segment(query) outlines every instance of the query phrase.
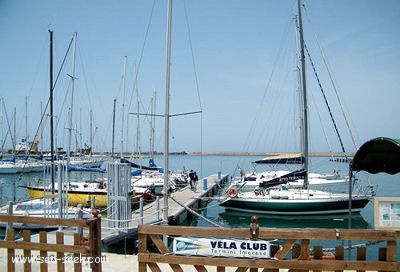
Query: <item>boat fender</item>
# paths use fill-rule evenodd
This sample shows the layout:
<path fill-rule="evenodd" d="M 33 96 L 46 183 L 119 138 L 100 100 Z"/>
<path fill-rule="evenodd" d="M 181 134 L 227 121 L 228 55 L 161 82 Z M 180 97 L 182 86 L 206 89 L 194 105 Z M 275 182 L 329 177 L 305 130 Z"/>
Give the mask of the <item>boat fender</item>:
<path fill-rule="evenodd" d="M 231 198 L 236 198 L 238 195 L 238 190 L 235 188 L 234 187 L 230 188 L 227 192 L 227 195 Z"/>

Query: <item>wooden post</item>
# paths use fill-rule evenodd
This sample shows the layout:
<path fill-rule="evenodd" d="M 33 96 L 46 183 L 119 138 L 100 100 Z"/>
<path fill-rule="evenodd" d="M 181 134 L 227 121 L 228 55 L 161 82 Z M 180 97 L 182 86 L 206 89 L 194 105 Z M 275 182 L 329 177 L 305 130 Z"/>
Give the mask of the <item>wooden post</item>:
<path fill-rule="evenodd" d="M 335 260 L 344 260 L 344 248 L 342 247 L 336 247 L 335 250 Z M 335 272 L 343 272 L 343 270 L 335 270 Z"/>
<path fill-rule="evenodd" d="M 74 235 L 74 245 L 77 246 L 81 246 L 82 236 L 80 234 L 76 233 Z M 80 262 L 74 262 L 74 271 L 82 271 L 82 262 L 78 261 Z M 74 258 L 78 258 L 81 259 L 81 255 L 77 253 L 75 253 L 74 256 Z"/>
<path fill-rule="evenodd" d="M 45 231 L 40 231 L 39 235 L 39 239 L 40 243 L 45 244 L 47 244 L 47 232 Z M 41 262 L 40 267 L 41 272 L 47 272 L 48 270 L 48 263 L 46 262 Z M 44 261 L 47 256 L 47 251 L 43 250 L 40 250 L 40 256 Z"/>
<path fill-rule="evenodd" d="M 24 230 L 23 233 L 23 241 L 26 242 L 30 242 L 31 235 L 31 231 L 29 230 Z M 31 271 L 31 263 L 29 261 L 25 261 L 27 262 L 24 262 L 24 271 Z M 24 249 L 23 252 L 24 257 L 31 257 L 31 250 L 27 249 Z"/>
<path fill-rule="evenodd" d="M 97 215 L 99 215 L 99 211 L 97 210 L 93 210 L 92 215 L 93 213 L 93 218 L 88 220 L 89 227 L 89 231 L 90 253 L 90 257 L 92 257 L 93 262 L 91 263 L 91 267 L 92 271 L 96 272 L 100 272 L 102 270 L 101 259 L 101 218 Z"/>
<path fill-rule="evenodd" d="M 65 267 L 63 261 L 62 263 L 63 256 L 64 258 L 64 253 L 62 252 L 57 252 L 56 257 L 57 255 L 57 271 L 62 272 L 63 272 L 65 271 Z M 63 245 L 64 243 L 64 233 L 62 232 L 56 232 L 56 242 L 59 246 L 59 244 Z"/>
<path fill-rule="evenodd" d="M 360 260 L 366 260 L 366 247 L 358 247 L 357 250 L 357 258 L 358 262 Z M 365 272 L 365 270 L 357 270 L 357 272 Z"/>
<path fill-rule="evenodd" d="M 313 256 L 314 260 L 322 260 L 323 254 L 323 250 L 322 246 L 314 246 L 313 252 Z M 323 270 L 313 270 L 316 272 L 320 272 Z"/>
<path fill-rule="evenodd" d="M 385 248 L 379 248 L 378 259 L 379 261 L 383 261 L 383 262 L 387 261 L 387 249 Z M 385 272 L 385 270 L 379 270 L 379 272 Z"/>
<path fill-rule="evenodd" d="M 14 272 L 15 270 L 15 264 L 12 260 L 12 259 L 15 255 L 15 249 L 13 248 L 8 248 L 7 251 L 7 271 L 10 272 Z M 15 237 L 14 236 L 14 229 L 8 229 L 7 231 L 6 238 L 7 236 L 7 241 L 13 241 Z"/>

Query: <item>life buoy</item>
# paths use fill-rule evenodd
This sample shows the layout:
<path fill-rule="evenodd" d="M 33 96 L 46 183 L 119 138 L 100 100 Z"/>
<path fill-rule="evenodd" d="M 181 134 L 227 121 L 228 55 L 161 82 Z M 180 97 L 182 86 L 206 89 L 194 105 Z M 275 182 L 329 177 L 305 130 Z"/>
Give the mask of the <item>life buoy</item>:
<path fill-rule="evenodd" d="M 230 188 L 227 192 L 227 195 L 231 198 L 236 198 L 238 195 L 238 190 L 235 188 L 234 187 Z"/>

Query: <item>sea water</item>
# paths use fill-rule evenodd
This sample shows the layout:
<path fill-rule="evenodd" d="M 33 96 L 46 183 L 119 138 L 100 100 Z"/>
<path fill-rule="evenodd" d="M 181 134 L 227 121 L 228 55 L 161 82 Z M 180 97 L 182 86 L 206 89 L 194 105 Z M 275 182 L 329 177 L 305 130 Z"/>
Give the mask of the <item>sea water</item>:
<path fill-rule="evenodd" d="M 203 156 L 197 155 L 170 155 L 169 160 L 169 170 L 177 170 L 196 171 L 201 179 L 219 172 L 233 177 L 240 175 L 240 169 L 247 171 L 260 171 L 269 169 L 261 167 L 254 168 L 252 162 L 261 158 L 260 156 L 236 156 L 214 155 Z M 326 228 L 345 229 L 349 227 L 349 219 L 348 215 L 296 217 L 259 215 L 259 227 L 294 228 Z M 223 227 L 234 228 L 248 228 L 250 223 L 250 217 L 255 214 L 249 213 L 227 211 L 219 205 L 221 197 L 226 197 L 226 188 L 221 187 L 216 196 L 208 201 L 201 209 L 196 211 L 204 217 Z M 25 186 L 30 183 L 34 183 L 49 178 L 42 173 L 27 173 L 23 174 L 0 175 L 0 205 L 4 205 L 9 201 L 20 201 L 30 199 Z M 361 185 L 376 185 L 376 197 L 400 197 L 400 174 L 392 175 L 381 173 L 373 175 L 362 172 L 355 174 Z M 337 170 L 343 176 L 349 176 L 348 163 L 332 163 L 329 157 L 311 157 L 310 163 L 311 171 L 323 174 L 330 174 Z M 351 215 L 351 227 L 357 229 L 374 229 L 374 204 L 372 200 L 358 215 Z M 195 216 L 189 216 L 185 225 L 207 227 L 212 227 L 206 222 Z M 74 173 L 73 179 L 97 178 L 102 174 L 95 173 Z M 124 253 L 132 247 L 131 242 L 126 246 L 126 240 L 121 250 L 114 248 L 110 250 Z M 385 247 L 385 244 L 379 244 L 367 249 L 368 255 L 372 251 L 377 251 L 376 247 Z M 158 155 L 154 158 L 159 167 L 163 165 L 163 157 Z M 397 254 L 400 260 L 400 249 Z M 202 190 L 199 183 L 197 189 Z M 328 244 L 333 247 L 338 245 Z M 122 246 L 117 244 L 117 248 Z"/>

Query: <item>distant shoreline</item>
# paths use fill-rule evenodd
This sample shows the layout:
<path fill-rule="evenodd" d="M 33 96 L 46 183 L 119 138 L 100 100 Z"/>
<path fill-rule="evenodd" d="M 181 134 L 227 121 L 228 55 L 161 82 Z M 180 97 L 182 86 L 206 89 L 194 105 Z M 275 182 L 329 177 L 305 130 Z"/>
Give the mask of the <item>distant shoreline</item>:
<path fill-rule="evenodd" d="M 289 154 L 293 154 L 297 152 L 249 152 L 227 151 L 206 151 L 200 152 L 198 151 L 194 152 L 190 152 L 182 151 L 180 152 L 170 152 L 169 155 L 178 155 L 197 156 L 201 155 L 210 156 L 266 156 L 264 157 L 271 156 L 282 155 Z M 355 153 L 353 152 L 345 152 L 347 153 L 339 152 L 310 152 L 310 156 L 315 157 L 354 157 Z M 111 156 L 111 152 L 95 152 L 91 155 L 96 156 Z M 136 156 L 139 154 L 133 153 L 128 153 L 124 152 L 123 155 L 125 157 Z M 14 155 L 11 153 L 3 153 L 3 158 L 8 158 Z M 41 152 L 36 154 L 32 153 L 31 156 L 39 156 L 42 154 L 47 154 L 50 152 Z M 149 152 L 142 152 L 141 155 L 144 156 L 149 156 Z M 154 155 L 163 155 L 163 152 L 155 152 Z M 71 154 L 80 154 L 75 152 L 71 152 Z M 120 153 L 114 153 L 114 155 L 120 155 Z M 60 152 L 63 156 L 66 153 Z"/>

